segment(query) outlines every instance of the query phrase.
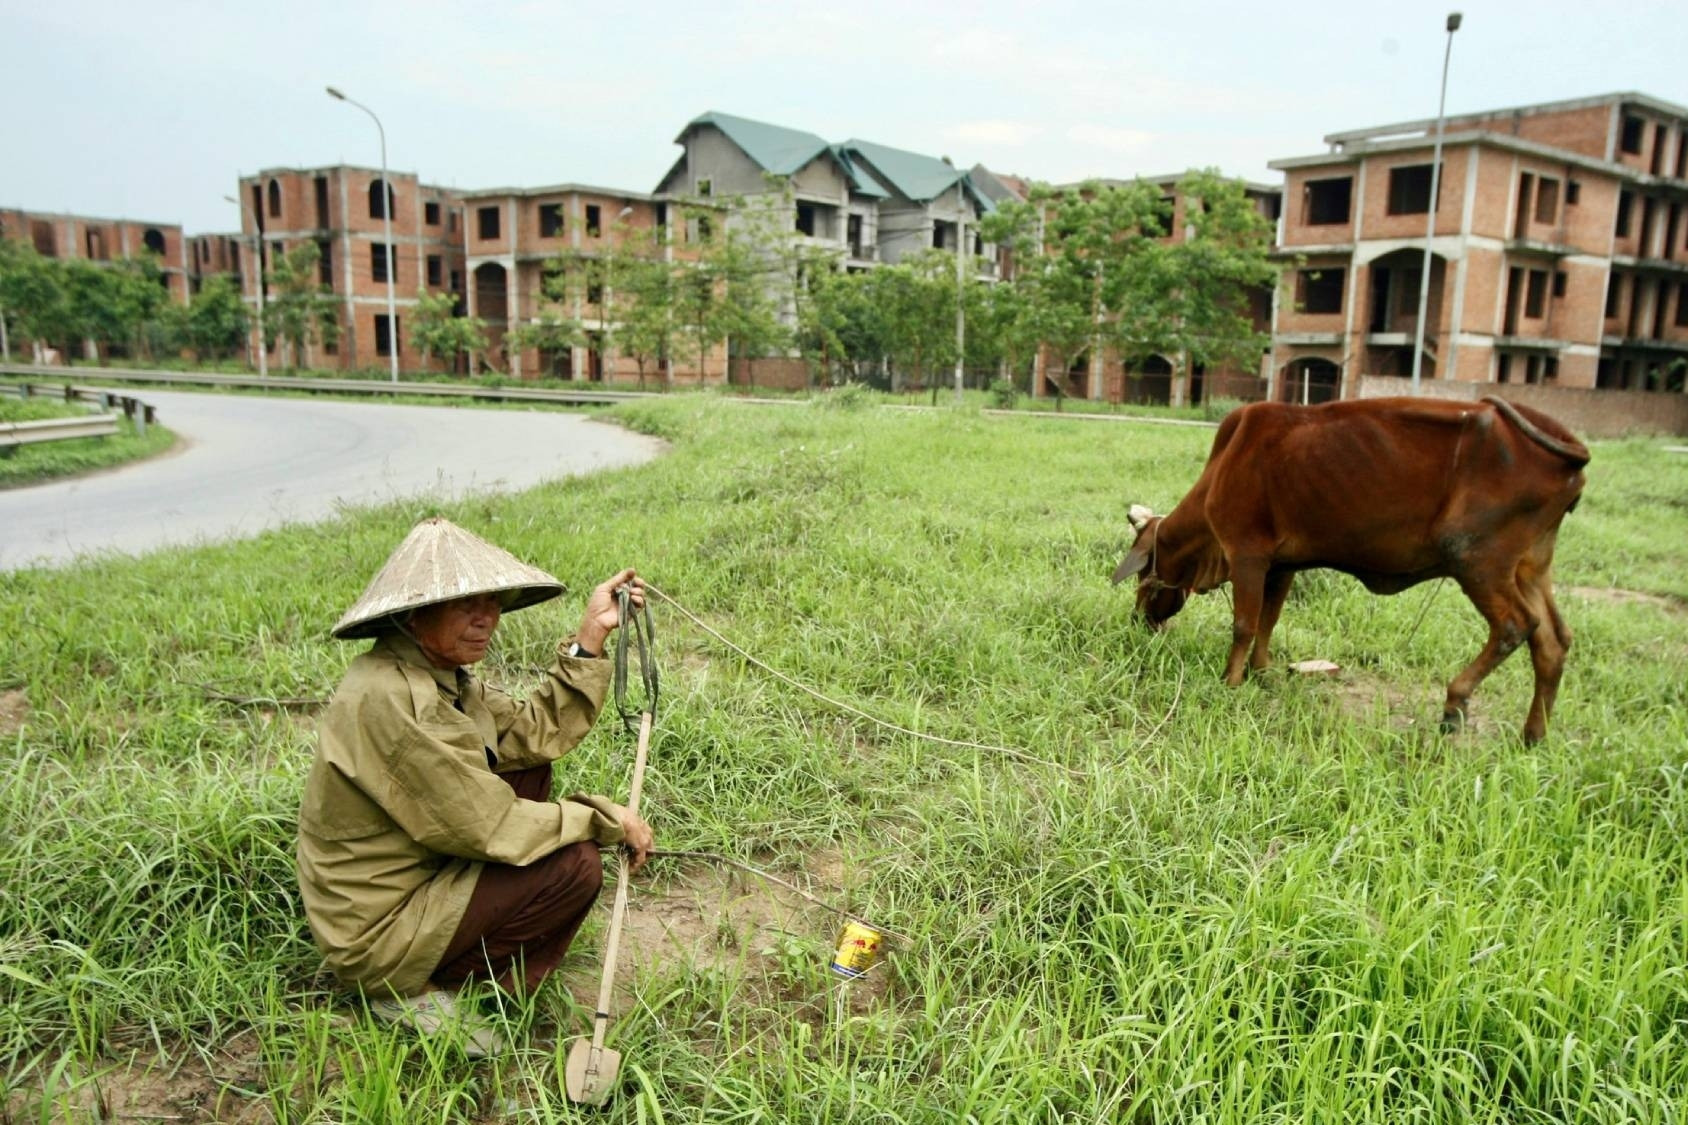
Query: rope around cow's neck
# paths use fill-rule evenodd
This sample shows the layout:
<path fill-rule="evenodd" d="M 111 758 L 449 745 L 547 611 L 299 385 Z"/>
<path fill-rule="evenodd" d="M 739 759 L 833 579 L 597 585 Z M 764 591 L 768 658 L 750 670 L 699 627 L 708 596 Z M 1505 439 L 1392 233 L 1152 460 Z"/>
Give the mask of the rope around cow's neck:
<path fill-rule="evenodd" d="M 970 741 L 951 739 L 916 731 L 876 717 L 852 705 L 835 699 L 807 686 L 755 657 L 705 623 L 673 598 L 647 582 L 643 583 L 647 593 L 661 598 L 692 623 L 748 662 L 787 684 L 835 708 L 891 731 L 951 747 L 983 751 L 1065 772 L 1076 777 L 1087 777 L 1084 772 L 1048 759 L 1041 758 L 1016 748 Z"/>

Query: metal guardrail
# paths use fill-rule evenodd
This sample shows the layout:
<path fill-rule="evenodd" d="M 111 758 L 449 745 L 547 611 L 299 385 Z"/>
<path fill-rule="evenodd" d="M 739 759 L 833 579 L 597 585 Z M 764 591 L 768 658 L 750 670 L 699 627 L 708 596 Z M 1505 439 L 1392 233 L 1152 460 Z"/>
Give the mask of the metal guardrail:
<path fill-rule="evenodd" d="M 77 438 L 115 436 L 118 432 L 117 415 L 108 413 L 75 417 L 17 422 L 0 422 L 0 450 L 8 450 L 17 446 Z"/>
<path fill-rule="evenodd" d="M 203 386 L 382 395 L 404 395 L 478 399 L 496 401 L 534 401 L 581 405 L 598 405 L 663 397 L 657 392 L 619 391 L 583 391 L 527 387 L 488 387 L 466 384 L 302 377 L 253 376 L 155 370 L 81 367 L 71 369 L 0 363 L 0 374 L 52 378 L 74 373 L 85 378 L 170 385 Z"/>
<path fill-rule="evenodd" d="M 97 404 L 104 414 L 0 424 L 0 448 L 9 453 L 19 445 L 86 437 L 115 436 L 118 432 L 114 408 L 132 421 L 138 434 L 144 435 L 148 425 L 156 422 L 156 408 L 132 396 L 108 389 L 56 383 L 43 384 L 23 383 L 0 383 L 0 392 L 15 394 L 24 399 L 39 397 Z"/>

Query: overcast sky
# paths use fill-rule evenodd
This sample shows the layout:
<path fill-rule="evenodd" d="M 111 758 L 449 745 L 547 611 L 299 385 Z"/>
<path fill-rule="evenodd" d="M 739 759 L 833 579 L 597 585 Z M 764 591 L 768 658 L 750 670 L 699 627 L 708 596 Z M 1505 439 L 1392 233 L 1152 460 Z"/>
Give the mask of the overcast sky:
<path fill-rule="evenodd" d="M 387 132 L 389 166 L 459 189 L 578 182 L 648 192 L 680 153 L 672 142 L 689 119 L 712 109 L 801 128 L 835 141 L 856 137 L 1050 181 L 1157 174 L 1208 164 L 1250 179 L 1278 182 L 1267 160 L 1322 151 L 1326 132 L 1435 116 L 1447 3 L 1172 0 L 1134 2 L 856 0 L 851 3 L 450 3 L 433 0 L 284 0 L 198 3 L 86 0 L 0 0 L 0 206 L 182 223 L 190 234 L 238 227 L 236 208 L 222 201 L 242 175 L 270 166 L 379 165 L 377 134 L 368 117 L 322 92 L 332 83 L 377 111 Z M 1448 93 L 1449 113 L 1632 90 L 1688 105 L 1688 4 L 1680 0 L 1471 0 L 1454 41 Z"/>

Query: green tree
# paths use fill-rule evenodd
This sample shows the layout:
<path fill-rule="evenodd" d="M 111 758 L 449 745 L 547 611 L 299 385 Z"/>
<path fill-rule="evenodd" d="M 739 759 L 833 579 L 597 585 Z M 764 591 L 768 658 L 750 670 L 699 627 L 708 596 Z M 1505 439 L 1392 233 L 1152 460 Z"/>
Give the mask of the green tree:
<path fill-rule="evenodd" d="M 675 321 L 676 307 L 675 300 L 679 271 L 688 267 L 663 260 L 653 245 L 651 254 L 629 258 L 621 274 L 618 325 L 615 334 L 616 349 L 633 357 L 638 367 L 639 388 L 644 389 L 648 366 L 670 360 L 677 331 Z M 672 386 L 672 366 L 671 362 L 664 367 L 664 386 Z"/>
<path fill-rule="evenodd" d="M 890 266 L 882 267 L 867 274 L 866 295 L 873 306 L 879 342 L 891 364 L 892 391 L 900 390 L 910 377 L 918 385 L 930 384 L 936 394 L 936 373 L 953 365 L 955 357 L 955 313 L 957 301 L 954 256 L 947 252 L 930 250 Z"/>
<path fill-rule="evenodd" d="M 1178 184 L 1186 215 L 1182 239 L 1152 245 L 1144 255 L 1143 281 L 1116 322 L 1120 352 L 1137 356 L 1156 352 L 1178 357 L 1178 375 L 1174 382 L 1173 405 L 1188 404 L 1194 364 L 1257 363 L 1268 337 L 1254 329 L 1250 306 L 1251 295 L 1275 286 L 1278 270 L 1269 257 L 1274 238 L 1273 224 L 1260 213 L 1241 182 L 1208 169 L 1189 172 Z"/>
<path fill-rule="evenodd" d="M 302 361 L 309 366 L 313 344 L 329 345 L 337 342 L 340 328 L 335 301 L 330 290 L 319 282 L 320 251 L 315 241 L 304 241 L 271 259 L 264 325 L 267 347 L 279 340 L 290 346 L 289 366 L 297 368 Z M 394 339 L 391 346 L 399 347 L 399 341 Z"/>
<path fill-rule="evenodd" d="M 67 340 L 73 330 L 62 267 L 58 261 L 41 256 L 27 243 L 0 238 L 0 337 L 5 340 L 5 353 L 8 359 L 13 345 L 28 342 L 34 358 L 39 357 L 39 348 L 46 342 Z"/>
<path fill-rule="evenodd" d="M 411 312 L 411 340 L 422 354 L 426 366 L 437 355 L 453 366 L 458 356 L 473 356 L 482 354 L 486 348 L 485 322 L 480 318 L 457 315 L 457 295 L 447 292 L 430 294 L 426 289 L 418 289 L 416 304 Z"/>
<path fill-rule="evenodd" d="M 188 344 L 200 359 L 220 360 L 240 350 L 246 338 L 248 327 L 248 316 L 244 301 L 233 279 L 227 276 L 216 276 L 205 281 L 199 292 L 192 297 L 186 312 L 186 337 Z"/>

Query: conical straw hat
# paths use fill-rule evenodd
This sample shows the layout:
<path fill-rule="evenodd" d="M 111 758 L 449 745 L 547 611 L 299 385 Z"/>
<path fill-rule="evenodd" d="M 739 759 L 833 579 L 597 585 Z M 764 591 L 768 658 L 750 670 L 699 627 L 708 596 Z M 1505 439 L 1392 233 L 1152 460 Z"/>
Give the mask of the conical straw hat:
<path fill-rule="evenodd" d="M 341 640 L 376 636 L 392 624 L 391 619 L 416 608 L 471 595 L 502 593 L 505 610 L 519 609 L 561 595 L 566 587 L 554 576 L 520 561 L 504 550 L 442 518 L 434 517 L 418 523 L 390 556 L 356 602 L 335 625 L 331 634 Z"/>

